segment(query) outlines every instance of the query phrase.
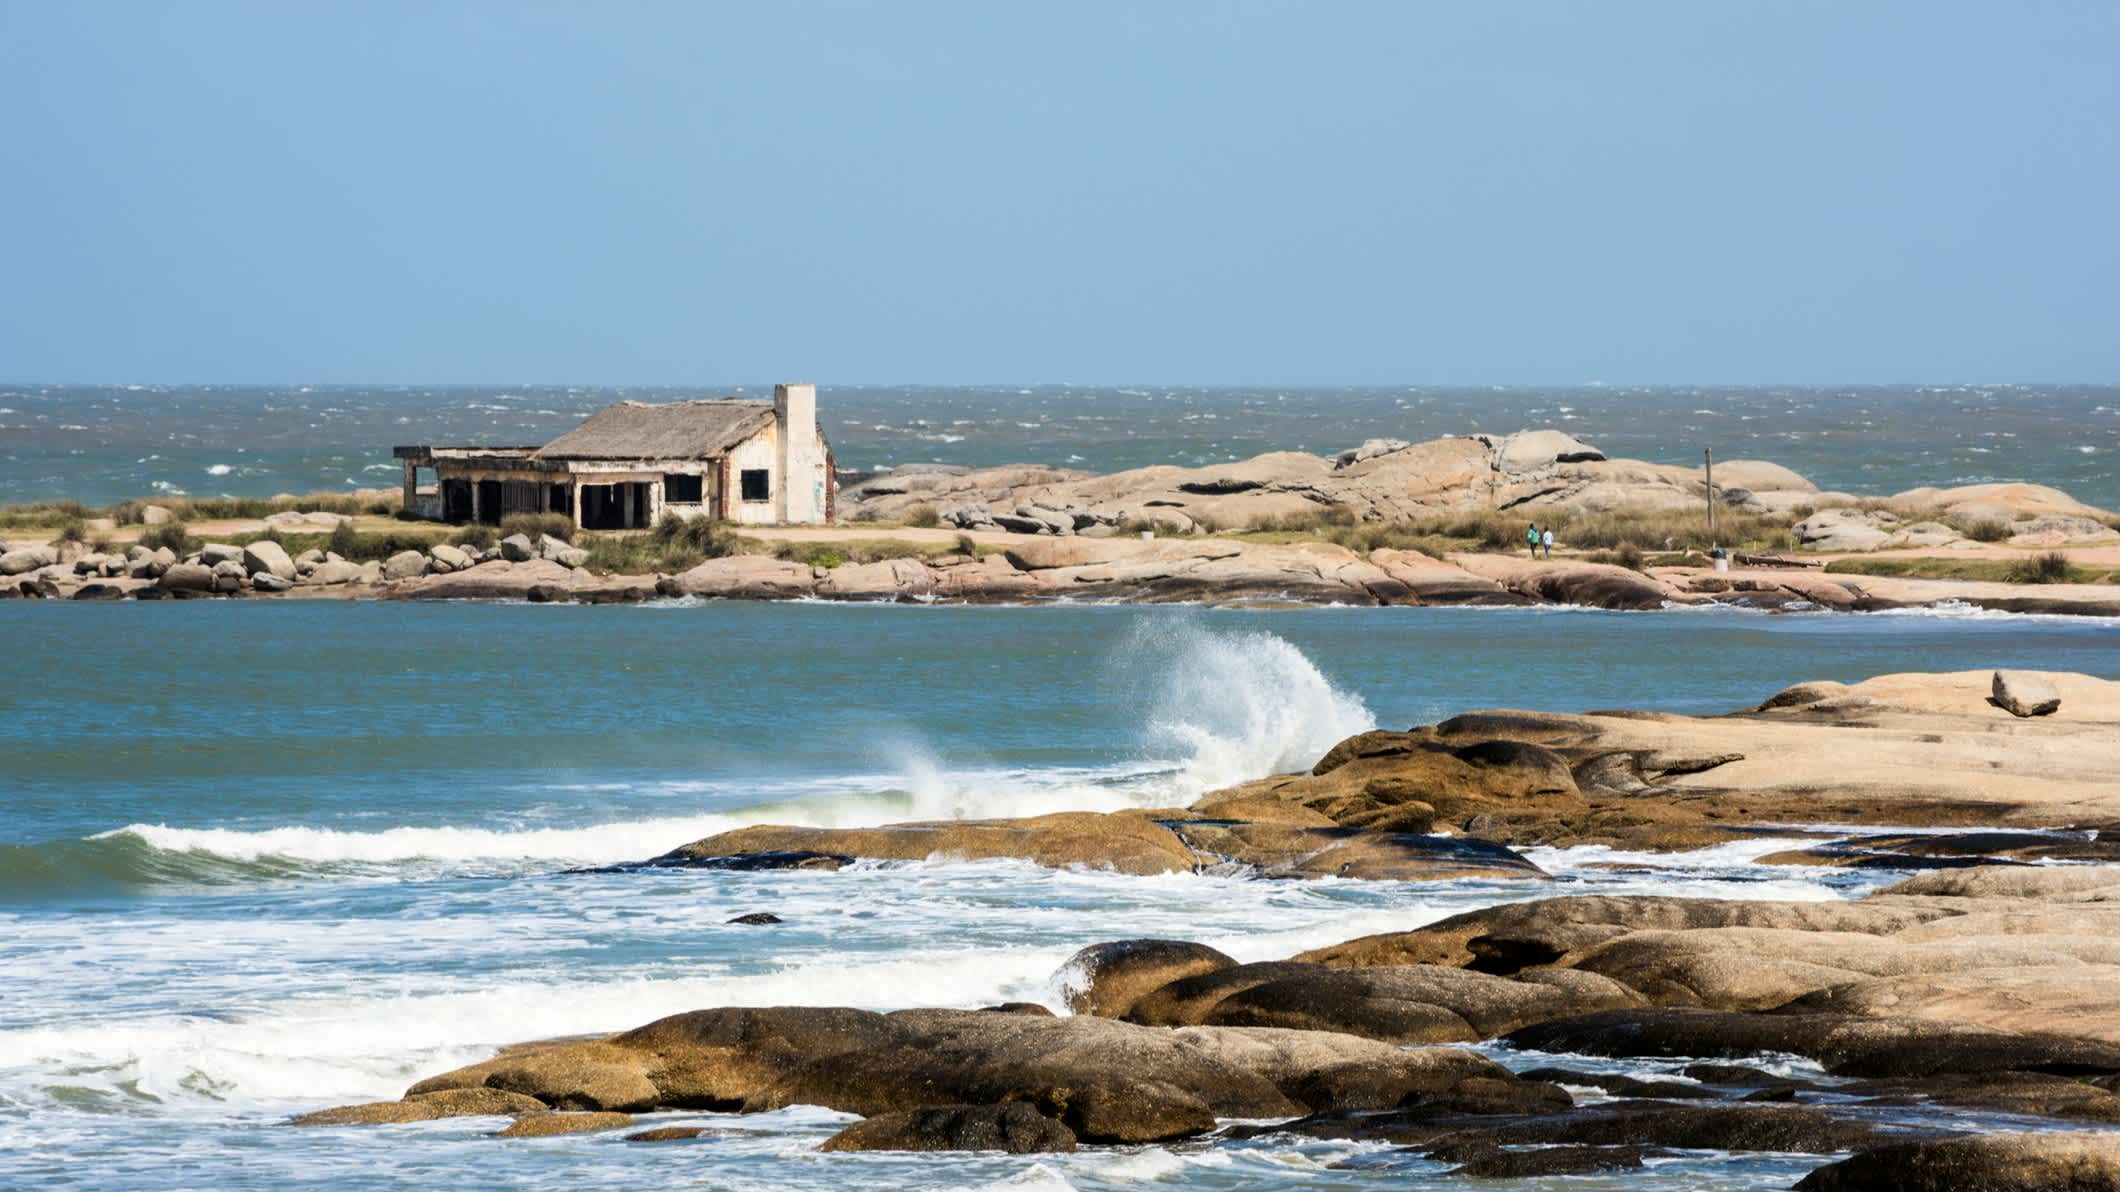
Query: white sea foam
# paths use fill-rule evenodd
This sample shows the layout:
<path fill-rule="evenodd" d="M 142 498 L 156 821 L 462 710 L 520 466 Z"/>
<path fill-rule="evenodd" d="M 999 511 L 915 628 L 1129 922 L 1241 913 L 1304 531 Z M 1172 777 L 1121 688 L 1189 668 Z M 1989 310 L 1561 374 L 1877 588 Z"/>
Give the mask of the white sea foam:
<path fill-rule="evenodd" d="M 1189 621 L 1176 624 L 1144 623 L 1124 644 L 1112 666 L 1117 692 L 1138 702 L 1144 737 L 1136 757 L 1104 769 L 956 767 L 936 754 L 912 727 L 880 733 L 873 752 L 891 768 L 886 773 L 819 779 L 787 787 L 782 796 L 725 812 L 517 830 L 461 826 L 397 826 L 369 832 L 301 825 L 257 829 L 196 828 L 139 822 L 101 834 L 98 839 L 128 835 L 166 852 L 203 854 L 240 862 L 279 860 L 328 866 L 372 866 L 406 862 L 604 864 L 646 859 L 689 841 L 748 824 L 774 823 L 821 827 L 859 827 L 903 820 L 1000 817 L 1182 805 L 1208 790 L 1304 767 L 1340 740 L 1376 725 L 1362 701 L 1336 688 L 1297 647 L 1270 633 L 1220 631 Z"/>
<path fill-rule="evenodd" d="M 924 1005 L 974 1005 L 1038 985 L 1068 949 L 905 951 L 868 963 L 831 955 L 761 974 L 583 982 L 510 980 L 471 990 L 429 994 L 313 997 L 281 1002 L 271 1011 L 234 1020 L 174 1014 L 125 1022 L 98 1021 L 0 1032 L 0 1081 L 19 1092 L 24 1074 L 66 1072 L 72 1082 L 129 1085 L 166 1102 L 233 1102 L 257 1106 L 285 1106 L 326 1100 L 396 1096 L 410 1078 L 481 1059 L 504 1042 L 619 1030 L 685 1010 L 724 1005 L 842 1005 L 881 1010 Z"/>
<path fill-rule="evenodd" d="M 1300 649 L 1272 633 L 1209 630 L 1197 620 L 1170 623 L 1143 620 L 1123 648 L 1123 671 L 1154 676 L 1145 719 L 1152 749 L 1184 756 L 1183 783 L 1191 795 L 1271 774 L 1304 768 L 1345 737 L 1376 727 L 1375 719 L 1360 699 L 1335 687 Z"/>
<path fill-rule="evenodd" d="M 226 464 L 214 464 L 205 469 L 207 474 L 215 476 L 224 476 L 230 474 L 233 470 L 233 466 Z"/>

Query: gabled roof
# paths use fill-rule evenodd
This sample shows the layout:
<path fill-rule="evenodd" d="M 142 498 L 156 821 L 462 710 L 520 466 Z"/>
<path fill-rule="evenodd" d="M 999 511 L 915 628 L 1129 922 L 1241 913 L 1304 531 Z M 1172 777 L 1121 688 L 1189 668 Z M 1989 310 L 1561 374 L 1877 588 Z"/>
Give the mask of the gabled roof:
<path fill-rule="evenodd" d="M 771 423 L 775 410 L 770 400 L 704 399 L 662 404 L 625 401 L 592 414 L 577 427 L 537 450 L 534 458 L 606 460 L 702 459 L 722 455 Z"/>

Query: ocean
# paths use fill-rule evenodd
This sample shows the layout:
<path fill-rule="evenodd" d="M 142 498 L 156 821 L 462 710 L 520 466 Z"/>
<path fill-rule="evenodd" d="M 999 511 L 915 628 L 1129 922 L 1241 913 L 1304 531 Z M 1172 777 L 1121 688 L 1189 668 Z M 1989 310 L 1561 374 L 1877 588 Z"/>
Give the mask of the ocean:
<path fill-rule="evenodd" d="M 1576 434 L 1613 455 L 1698 467 L 1705 448 L 1721 459 L 1762 458 L 1785 464 L 1827 489 L 1882 496 L 1917 486 L 2028 480 L 2053 485 L 2102 508 L 2120 508 L 2120 386 L 2015 384 L 1845 387 L 1380 387 L 1358 388 L 1106 387 L 1050 384 L 1006 387 L 822 386 L 819 417 L 842 467 L 863 472 L 921 461 L 977 466 L 1028 461 L 1101 473 L 1154 464 L 1206 465 L 1280 449 L 1332 454 L 1377 436 L 1410 440 L 1551 426 Z M 624 397 L 655 401 L 691 396 L 770 396 L 770 388 L 235 386 L 0 386 L 0 504 L 64 498 L 94 504 L 161 495 L 253 496 L 398 486 L 402 474 L 389 449 L 400 444 L 539 445 L 595 410 Z"/>
<path fill-rule="evenodd" d="M 647 857 L 740 823 L 872 824 L 911 818 L 1170 805 L 1219 785 L 1307 765 L 1336 740 L 1372 726 L 1405 727 L 1473 708 L 1736 710 L 1798 680 L 2002 666 L 2072 669 L 2120 679 L 2120 626 L 2096 620 L 1927 611 L 1917 614 L 1614 613 L 1569 609 L 1320 609 L 1280 612 L 1066 605 L 1019 608 L 662 602 L 632 607 L 201 600 L 124 605 L 10 601 L 0 614 L 0 1187 L 246 1189 L 402 1187 L 804 1189 L 1438 1188 L 1462 1184 L 1368 1144 L 1277 1139 L 1095 1149 L 1055 1156 L 820 1154 L 816 1144 L 851 1118 L 807 1107 L 760 1115 L 672 1114 L 715 1131 L 693 1143 L 638 1147 L 608 1135 L 497 1142 L 491 1118 L 374 1128 L 287 1129 L 289 1114 L 399 1094 L 408 1083 L 521 1040 L 627 1028 L 681 1010 L 723 1005 L 978 1006 L 1013 999 L 1059 1004 L 1053 973 L 1081 945 L 1140 935 L 1200 940 L 1249 961 L 1420 923 L 1499 900 L 1594 891 L 1790 899 L 1851 898 L 1901 874 L 1756 865 L 1775 839 L 1669 856 L 1534 849 L 1559 884 L 1254 881 L 1210 874 L 1136 877 L 997 862 L 861 865 L 843 873 L 568 872 Z M 1786 1187 L 1818 1158 L 1686 1152 L 1637 1172 L 1499 1187 L 1689 1190 Z M 1567 1061 L 1642 1074 L 1671 1072 L 1678 1061 Z M 1489 1045 L 1486 1052 L 1519 1068 L 1555 1062 Z M 782 916 L 774 927 L 728 925 L 754 910 Z M 1766 1062 L 1830 1084 L 1812 1065 L 1784 1058 Z M 2006 1128 L 2022 1122 L 1957 1113 L 1968 1126 Z"/>

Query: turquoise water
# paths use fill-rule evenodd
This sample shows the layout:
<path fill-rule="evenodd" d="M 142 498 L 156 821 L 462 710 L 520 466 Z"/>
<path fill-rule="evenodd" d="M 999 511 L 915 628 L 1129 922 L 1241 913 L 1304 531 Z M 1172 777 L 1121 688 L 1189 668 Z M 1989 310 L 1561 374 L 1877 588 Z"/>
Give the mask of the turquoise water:
<path fill-rule="evenodd" d="M 1268 1139 L 1024 1158 L 818 1155 L 814 1145 L 846 1118 L 806 1108 L 757 1117 L 674 1115 L 734 1131 L 692 1145 L 638 1148 L 607 1137 L 496 1143 L 477 1120 L 366 1130 L 287 1130 L 274 1125 L 293 1111 L 395 1095 L 416 1077 L 480 1057 L 504 1041 L 623 1028 L 683 1009 L 725 1004 L 970 1005 L 1055 998 L 1050 974 L 1082 944 L 1130 935 L 1181 936 L 1257 960 L 1546 890 L 1494 884 L 1298 883 L 1046 871 L 1011 863 L 869 866 L 839 874 L 567 874 L 573 866 L 640 859 L 740 822 L 874 823 L 911 817 L 1170 805 L 1216 785 L 1304 765 L 1348 733 L 1492 706 L 1731 711 L 1796 680 L 2013 665 L 2120 675 L 2120 625 L 2054 618 L 1344 608 L 1281 613 L 1106 607 L 983 608 L 683 603 L 634 607 L 189 602 L 151 605 L 0 605 L 0 1186 L 192 1187 L 625 1186 L 668 1180 L 703 1188 L 1423 1187 L 1439 1165 L 1390 1172 L 1331 1168 L 1372 1148 Z M 1894 876 L 1755 866 L 1772 841 L 1671 858 L 1640 874 L 1591 869 L 1602 849 L 1537 854 L 1574 889 L 1810 898 L 1848 897 Z M 1811 1160 L 1697 1155 L 1622 1179 L 1567 1181 L 1568 1188 L 1785 1187 Z M 724 924 L 757 909 L 788 920 L 765 930 Z"/>

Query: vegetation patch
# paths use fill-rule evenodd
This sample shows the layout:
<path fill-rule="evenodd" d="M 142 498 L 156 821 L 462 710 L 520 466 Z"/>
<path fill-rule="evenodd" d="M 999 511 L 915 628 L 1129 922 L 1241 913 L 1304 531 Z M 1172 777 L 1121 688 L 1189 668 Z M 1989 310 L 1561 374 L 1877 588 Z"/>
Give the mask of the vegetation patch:
<path fill-rule="evenodd" d="M 2017 558 L 1891 557 L 1850 557 L 1832 561 L 1825 568 L 1826 573 L 1948 580 L 2021 583 L 2116 583 L 2114 568 L 2072 565 L 2064 552 L 2048 552 L 2042 555 Z"/>
<path fill-rule="evenodd" d="M 571 543 L 577 530 L 570 518 L 561 513 L 545 513 L 508 515 L 502 519 L 498 532 L 500 537 L 523 535 L 535 541 L 551 538 Z"/>

